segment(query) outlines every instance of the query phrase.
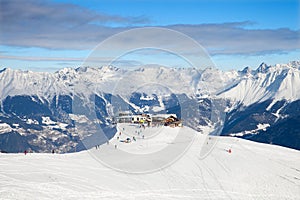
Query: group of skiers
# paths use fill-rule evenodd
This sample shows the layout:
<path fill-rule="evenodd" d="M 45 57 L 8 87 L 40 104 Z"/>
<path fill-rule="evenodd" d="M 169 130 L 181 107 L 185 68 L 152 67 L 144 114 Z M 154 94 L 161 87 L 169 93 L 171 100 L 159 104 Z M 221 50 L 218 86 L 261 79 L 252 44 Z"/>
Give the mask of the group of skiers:
<path fill-rule="evenodd" d="M 127 143 L 129 143 L 133 141 L 137 141 L 137 138 L 134 136 L 132 136 L 132 138 L 127 137 L 125 140 L 121 140 L 122 132 L 120 131 L 117 136 L 117 138 L 116 136 L 117 141 Z M 142 130 L 137 130 L 134 132 L 140 136 L 141 134 L 142 132 Z M 95 145 L 95 149 L 98 150 L 96 149 L 100 149 L 100 145 Z M 139 127 L 140 129 L 143 128 L 145 129 L 145 126 L 140 125 Z M 117 149 L 118 145 L 117 147 L 117 144 L 114 144 L 114 148 Z M 145 138 L 143 134 L 141 137 L 142 137 L 143 140 Z M 125 128 L 122 128 L 122 131 L 125 131 Z M 106 145 L 109 145 L 109 141 L 105 142 L 108 144 Z"/>

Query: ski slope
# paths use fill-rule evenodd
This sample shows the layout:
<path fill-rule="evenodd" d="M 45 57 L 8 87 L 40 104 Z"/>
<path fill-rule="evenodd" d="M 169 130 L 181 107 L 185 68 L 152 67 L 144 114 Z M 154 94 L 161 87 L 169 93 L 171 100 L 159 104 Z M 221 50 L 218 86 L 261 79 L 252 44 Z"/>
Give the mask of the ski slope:
<path fill-rule="evenodd" d="M 146 129 L 123 125 L 118 127 L 121 134 L 117 133 L 108 144 L 102 144 L 98 150 L 94 148 L 87 151 L 68 154 L 13 154 L 0 154 L 0 199 L 144 199 L 238 199 L 300 199 L 300 152 L 295 150 L 272 145 L 262 144 L 231 137 L 211 137 L 216 143 L 209 155 L 204 158 L 200 158 L 201 147 L 206 144 L 207 136 L 194 131 L 186 127 L 180 128 L 161 127 L 145 128 Z M 174 135 L 184 135 L 192 132 L 194 136 L 191 143 L 182 156 L 169 166 L 149 173 L 126 173 L 109 167 L 96 159 L 97 155 L 110 155 L 114 150 L 114 155 L 118 152 L 128 152 L 134 154 L 147 155 L 173 144 L 175 151 L 177 147 L 174 141 Z M 119 142 L 121 140 L 135 136 L 136 140 L 129 143 Z M 187 138 L 179 137 L 180 141 Z M 229 147 L 233 152 L 228 152 Z"/>

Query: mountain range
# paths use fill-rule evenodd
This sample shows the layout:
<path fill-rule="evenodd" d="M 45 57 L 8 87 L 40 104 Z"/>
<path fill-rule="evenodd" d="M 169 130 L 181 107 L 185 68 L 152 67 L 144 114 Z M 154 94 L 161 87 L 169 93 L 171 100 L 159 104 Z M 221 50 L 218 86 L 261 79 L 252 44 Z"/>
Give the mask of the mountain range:
<path fill-rule="evenodd" d="M 217 134 L 228 136 L 240 137 L 259 142 L 274 144 L 300 150 L 300 61 L 294 61 L 287 64 L 278 64 L 271 66 L 263 63 L 256 69 L 246 68 L 240 71 L 235 70 L 224 71 L 214 68 L 199 69 L 195 68 L 170 68 L 162 66 L 143 66 L 139 68 L 130 70 L 117 68 L 112 66 L 95 67 L 65 68 L 54 73 L 13 70 L 5 67 L 0 72 L 0 150 L 4 152 L 19 152 L 29 149 L 36 152 L 49 152 L 53 150 L 60 153 L 78 151 L 100 144 L 113 137 L 116 131 L 112 120 L 119 112 L 129 110 L 133 113 L 149 113 L 153 114 L 174 113 L 183 120 L 184 125 L 192 128 L 200 132 L 207 127 L 214 129 L 220 128 Z M 97 133 L 100 129 L 104 133 L 105 138 L 97 137 Z"/>

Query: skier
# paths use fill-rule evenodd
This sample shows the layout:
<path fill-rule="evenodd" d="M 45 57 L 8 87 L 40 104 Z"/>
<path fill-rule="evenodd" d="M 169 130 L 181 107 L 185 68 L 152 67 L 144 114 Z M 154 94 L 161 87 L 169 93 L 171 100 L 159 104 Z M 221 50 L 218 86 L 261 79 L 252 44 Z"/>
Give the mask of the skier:
<path fill-rule="evenodd" d="M 53 155 L 55 152 L 53 148 L 52 153 Z"/>
<path fill-rule="evenodd" d="M 25 150 L 24 152 L 25 156 L 27 154 L 27 150 Z"/>

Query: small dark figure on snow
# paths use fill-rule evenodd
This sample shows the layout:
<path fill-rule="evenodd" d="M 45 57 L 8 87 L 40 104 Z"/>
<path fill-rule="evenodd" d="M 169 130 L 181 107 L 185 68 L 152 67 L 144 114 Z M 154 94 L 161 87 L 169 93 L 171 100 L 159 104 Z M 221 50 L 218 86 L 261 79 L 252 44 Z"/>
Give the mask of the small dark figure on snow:
<path fill-rule="evenodd" d="M 56 153 L 55 152 L 54 148 L 52 151 L 52 154 Z"/>
<path fill-rule="evenodd" d="M 27 154 L 27 150 L 25 150 L 24 152 L 25 156 Z"/>

